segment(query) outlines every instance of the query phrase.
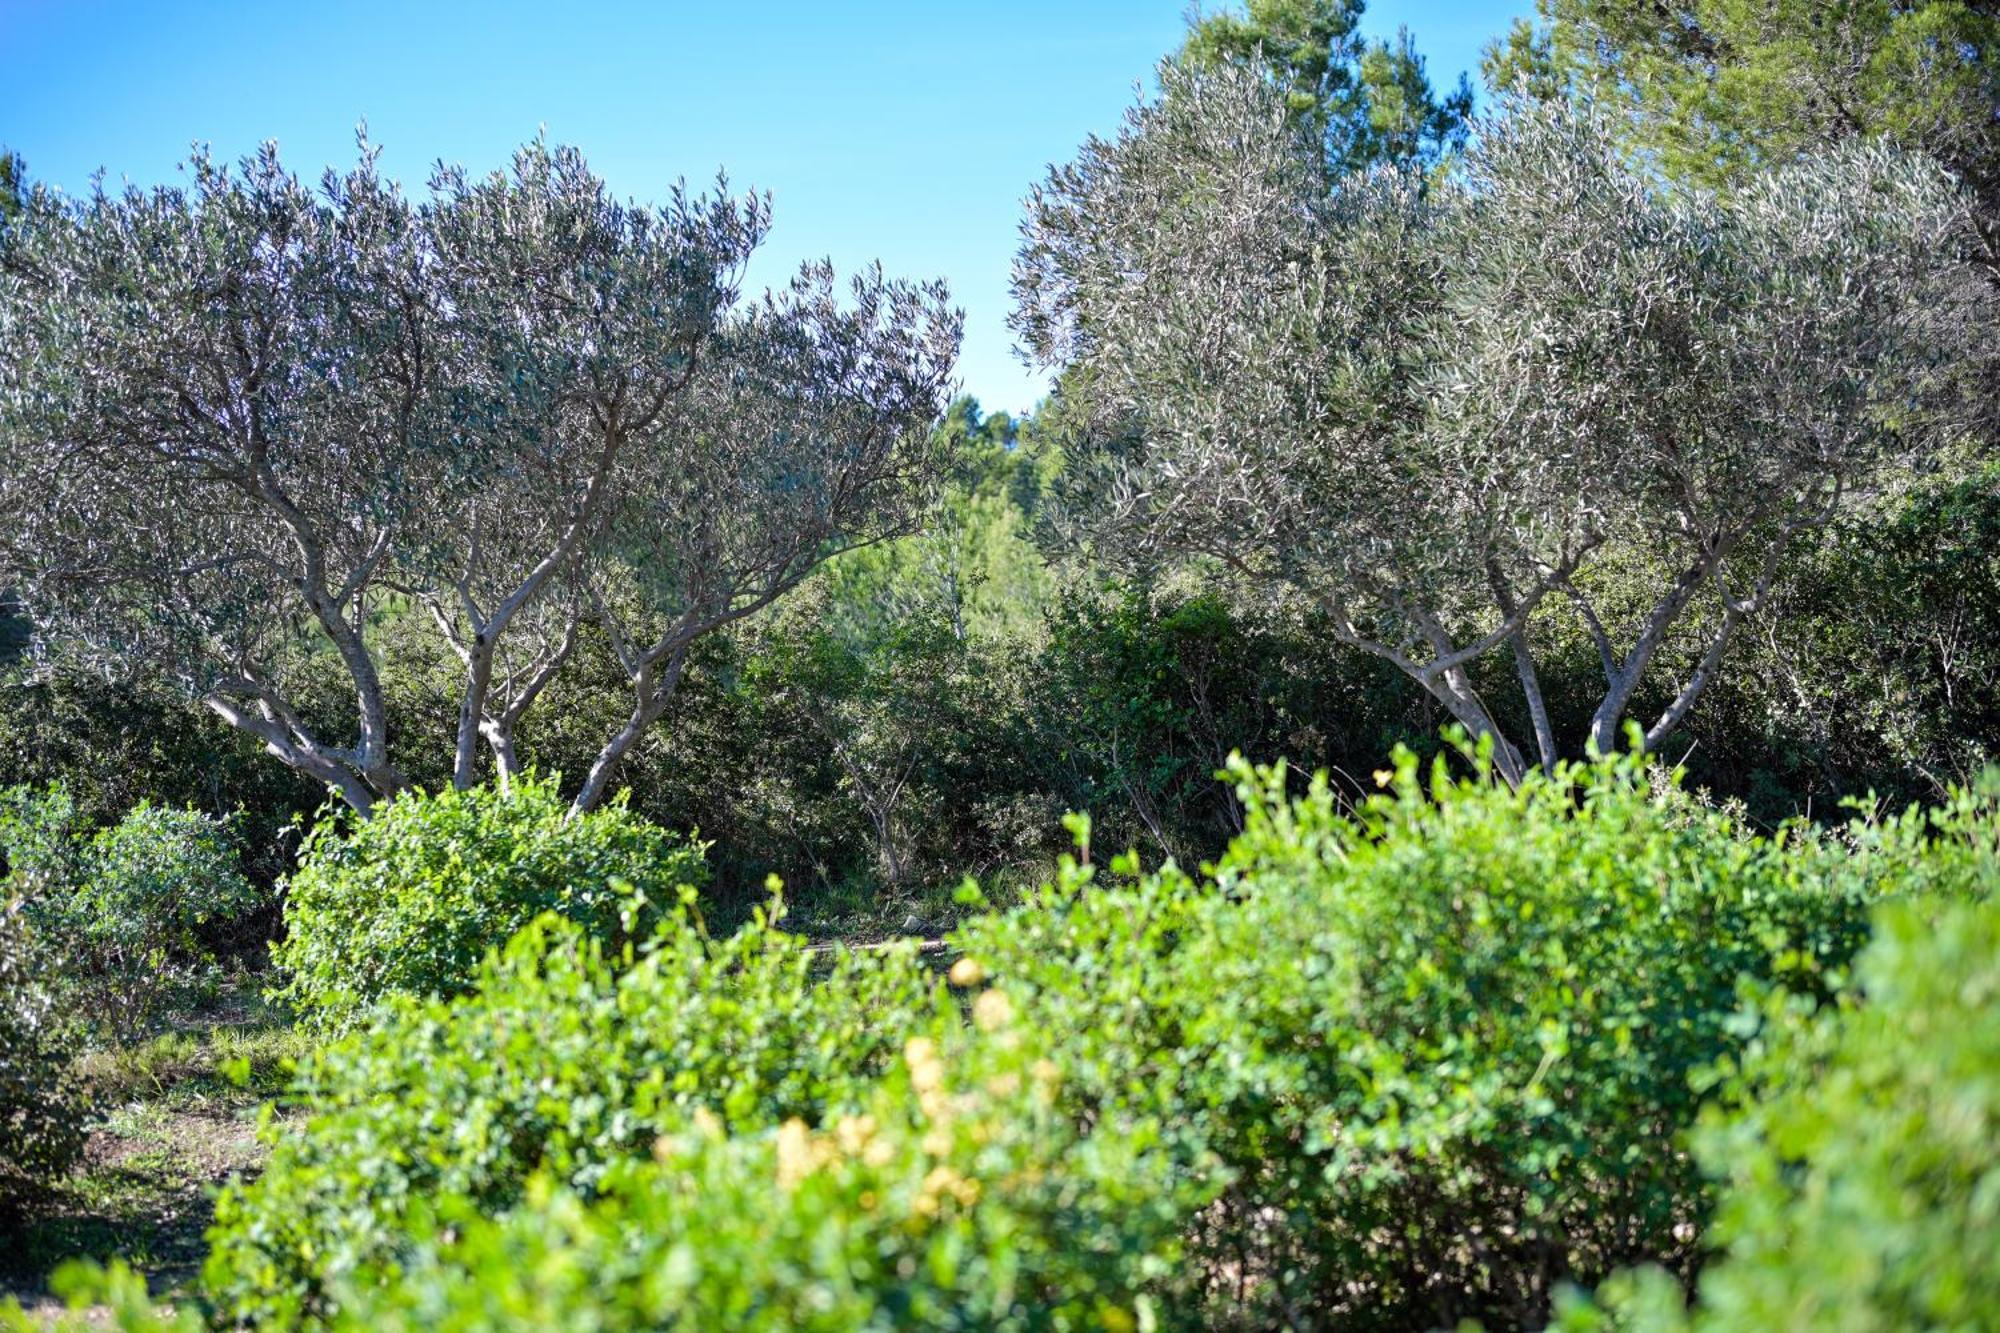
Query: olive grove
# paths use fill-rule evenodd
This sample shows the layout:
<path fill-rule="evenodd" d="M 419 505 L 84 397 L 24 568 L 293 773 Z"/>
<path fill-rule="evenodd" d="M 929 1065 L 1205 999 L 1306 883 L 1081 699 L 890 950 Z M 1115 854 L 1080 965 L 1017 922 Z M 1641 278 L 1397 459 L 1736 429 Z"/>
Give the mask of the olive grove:
<path fill-rule="evenodd" d="M 1742 622 L 1766 609 L 1789 555 L 1845 507 L 1904 478 L 1954 438 L 1956 367 L 1986 316 L 1982 286 L 1949 260 L 1967 241 L 1950 180 L 1931 165 L 1878 146 L 1850 145 L 1774 170 L 1727 197 L 1669 189 L 1624 156 L 1589 108 L 1527 103 L 1481 126 L 1458 173 L 1444 181 L 1396 169 L 1339 177 L 1317 137 L 1299 130 L 1272 82 L 1241 70 L 1192 71 L 1168 65 L 1160 94 L 1050 175 L 1032 198 L 1016 269 L 1016 329 L 1041 363 L 1062 370 L 1072 508 L 1097 554 L 1132 567 L 1195 560 L 1229 572 L 1244 591 L 1304 603 L 1343 640 L 1397 666 L 1474 733 L 1494 737 L 1500 773 L 1516 782 L 1530 763 L 1614 746 L 1635 694 L 1670 632 L 1705 635 L 1698 662 L 1642 727 L 1649 745 L 1671 732 L 1718 670 Z M 1602 663 L 1602 690 L 1583 734 L 1557 736 L 1539 684 L 1537 644 L 1556 616 L 1580 618 Z M 1512 663 L 1527 735 L 1510 738 L 1481 665 L 1501 653 Z"/>
<path fill-rule="evenodd" d="M 115 676 L 168 680 L 361 811 L 406 785 L 391 756 L 378 641 L 388 620 L 424 614 L 459 682 L 453 775 L 461 788 L 479 781 L 483 746 L 503 783 L 518 767 L 513 734 L 593 616 L 615 644 L 634 691 L 629 721 L 606 738 L 576 804 L 597 802 L 621 757 L 666 708 L 695 639 L 771 603 L 837 550 L 910 529 L 937 475 L 930 429 L 945 403 L 960 324 L 940 284 L 915 285 L 864 272 L 846 300 L 824 264 L 758 301 L 741 298 L 742 269 L 769 227 L 767 199 L 676 190 L 658 207 L 617 202 L 575 151 L 534 142 L 491 176 L 439 168 L 428 199 L 414 202 L 380 177 L 367 144 L 356 168 L 309 189 L 267 148 L 235 170 L 197 155 L 186 186 L 68 198 L 39 186 L 23 197 L 0 268 L 0 564 L 31 615 L 44 659 Z M 352 717 L 307 717 L 296 682 L 331 659 L 346 678 Z"/>

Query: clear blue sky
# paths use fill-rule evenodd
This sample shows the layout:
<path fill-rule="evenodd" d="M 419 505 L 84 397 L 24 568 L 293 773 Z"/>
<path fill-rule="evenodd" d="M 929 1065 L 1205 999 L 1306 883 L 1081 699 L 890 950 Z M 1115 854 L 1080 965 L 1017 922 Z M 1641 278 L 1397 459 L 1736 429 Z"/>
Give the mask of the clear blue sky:
<path fill-rule="evenodd" d="M 961 378 L 989 409 L 1031 407 L 1045 384 L 1014 357 L 1006 326 L 1008 276 L 1023 195 L 1051 161 L 1067 159 L 1087 132 L 1107 130 L 1183 31 L 1184 0 L 769 0 L 761 5 L 491 1 L 472 5 L 383 0 L 193 4 L 154 0 L 0 0 L 0 68 L 7 83 L 0 141 L 25 156 L 31 177 L 79 192 L 100 166 L 112 180 L 165 181 L 195 140 L 234 158 L 269 137 L 302 175 L 352 160 L 353 125 L 365 116 L 390 174 L 419 187 L 435 158 L 490 169 L 544 124 L 553 138 L 580 146 L 618 194 L 654 199 L 677 177 L 706 182 L 717 171 L 774 195 L 775 229 L 752 281 L 773 283 L 803 258 L 828 255 L 845 271 L 878 257 L 892 274 L 947 278 L 968 319 Z M 1370 0 L 1368 28 L 1379 35 L 1410 26 L 1438 84 L 1452 84 L 1529 0 Z"/>

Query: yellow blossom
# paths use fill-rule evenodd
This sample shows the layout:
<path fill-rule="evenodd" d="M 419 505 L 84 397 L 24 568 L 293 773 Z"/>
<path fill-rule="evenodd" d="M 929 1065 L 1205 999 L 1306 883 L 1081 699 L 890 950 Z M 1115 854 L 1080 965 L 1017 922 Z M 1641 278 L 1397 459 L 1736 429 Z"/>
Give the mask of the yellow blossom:
<path fill-rule="evenodd" d="M 986 976 L 985 968 L 975 959 L 970 957 L 962 957 L 953 964 L 948 974 L 949 980 L 954 986 L 967 987 L 977 986 L 983 982 Z"/>
<path fill-rule="evenodd" d="M 824 1155 L 823 1145 L 816 1144 L 811 1133 L 801 1119 L 793 1117 L 780 1126 L 776 1138 L 777 1175 L 780 1187 L 788 1190 L 793 1188 L 820 1166 Z"/>
<path fill-rule="evenodd" d="M 919 1036 L 908 1039 L 904 1049 L 904 1058 L 910 1072 L 912 1086 L 921 1094 L 935 1090 L 941 1085 L 943 1077 L 943 1067 L 937 1056 L 935 1043 L 926 1037 Z"/>
<path fill-rule="evenodd" d="M 980 1193 L 978 1181 L 961 1176 L 949 1166 L 939 1165 L 927 1174 L 920 1188 L 918 1199 L 919 1211 L 928 1216 L 935 1211 L 935 1203 L 928 1207 L 923 1206 L 924 1199 L 937 1200 L 948 1195 L 964 1206 L 970 1206 L 978 1200 Z"/>
<path fill-rule="evenodd" d="M 857 1156 L 863 1153 L 874 1137 L 877 1124 L 871 1115 L 845 1115 L 835 1125 L 835 1137 L 843 1152 L 850 1156 Z"/>
<path fill-rule="evenodd" d="M 1005 993 L 997 990 L 989 990 L 981 993 L 973 1005 L 973 1019 L 981 1030 L 990 1033 L 1006 1026 L 1013 1019 L 1013 1006 Z"/>

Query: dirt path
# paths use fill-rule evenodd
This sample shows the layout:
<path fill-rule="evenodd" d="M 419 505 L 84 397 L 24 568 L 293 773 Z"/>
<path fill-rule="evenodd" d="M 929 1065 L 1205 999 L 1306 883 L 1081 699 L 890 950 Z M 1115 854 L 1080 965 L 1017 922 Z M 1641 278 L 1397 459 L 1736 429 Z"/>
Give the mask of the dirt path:
<path fill-rule="evenodd" d="M 49 1277 L 69 1260 L 124 1260 L 145 1277 L 154 1296 L 169 1300 L 191 1289 L 206 1253 L 204 1234 L 212 1219 L 214 1193 L 227 1180 L 255 1175 L 267 1154 L 255 1131 L 258 1107 L 283 1085 L 282 1059 L 295 1043 L 290 1033 L 263 1015 L 239 1005 L 189 1019 L 177 1029 L 142 1047 L 88 1058 L 79 1065 L 101 1116 L 81 1164 L 0 1243 L 0 1299 L 14 1297 L 33 1315 L 52 1315 L 62 1308 L 49 1293 Z M 252 1070 L 249 1086 L 236 1086 L 223 1067 L 237 1060 Z"/>

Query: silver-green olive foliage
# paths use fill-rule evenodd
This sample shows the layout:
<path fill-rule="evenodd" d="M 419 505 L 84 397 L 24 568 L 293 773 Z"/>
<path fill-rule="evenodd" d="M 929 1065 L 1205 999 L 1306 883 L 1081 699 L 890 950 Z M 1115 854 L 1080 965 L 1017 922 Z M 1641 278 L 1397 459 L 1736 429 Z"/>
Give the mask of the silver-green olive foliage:
<path fill-rule="evenodd" d="M 1673 728 L 1714 673 L 1741 621 L 1763 609 L 1786 554 L 1845 504 L 1892 482 L 1951 433 L 1949 383 L 1987 298 L 1946 261 L 1964 239 L 1950 181 L 1933 166 L 1877 146 L 1853 145 L 1765 175 L 1728 199 L 1669 192 L 1619 153 L 1588 109 L 1526 104 L 1482 125 L 1466 157 L 1444 182 L 1387 170 L 1335 180 L 1266 80 L 1163 66 L 1160 95 L 1133 108 L 1115 139 L 1093 139 L 1034 193 L 1016 266 L 1016 330 L 1038 361 L 1061 370 L 1074 506 L 1098 554 L 1141 564 L 1205 558 L 1254 591 L 1303 600 L 1327 614 L 1340 636 L 1405 670 L 1472 731 L 1496 736 L 1500 771 L 1516 779 L 1531 758 L 1504 736 L 1473 668 L 1491 653 L 1511 660 L 1538 760 L 1614 743 L 1636 690 L 1666 636 L 1699 622 L 1707 640 L 1698 671 L 1668 687 L 1664 711 L 1644 721 L 1651 744 Z M 1542 700 L 1535 653 L 1555 615 L 1576 616 L 1600 649 L 1604 691 L 1584 736 L 1556 737 Z M 1593 601 L 1593 573 L 1609 563 L 1663 571 L 1629 624 Z"/>
<path fill-rule="evenodd" d="M 961 323 L 941 288 L 861 275 L 845 300 L 822 264 L 762 301 L 740 300 L 741 272 L 769 225 L 765 198 L 674 191 L 658 206 L 617 202 L 574 150 L 534 142 L 488 177 L 440 167 L 427 199 L 412 201 L 379 175 L 366 144 L 355 169 L 307 188 L 267 148 L 233 170 L 197 155 L 184 186 L 67 198 L 38 186 L 11 223 L 0 274 L 0 570 L 33 614 L 41 653 L 103 671 L 170 678 L 291 766 L 331 785 L 360 810 L 404 785 L 391 754 L 376 640 L 388 618 L 426 609 L 439 630 L 440 653 L 461 678 L 455 774 L 475 782 L 483 744 L 504 780 L 514 769 L 513 728 L 568 654 L 586 615 L 604 615 L 630 676 L 638 728 L 658 719 L 695 638 L 771 602 L 838 548 L 906 530 L 919 516 L 938 468 L 929 429 L 943 408 Z M 337 725 L 302 715 L 302 679 L 331 660 L 353 689 L 353 718 Z M 611 736 L 579 804 L 596 801 L 632 735 Z"/>

